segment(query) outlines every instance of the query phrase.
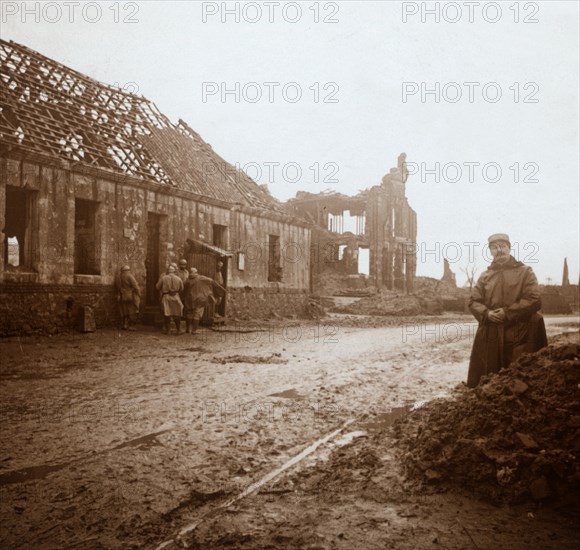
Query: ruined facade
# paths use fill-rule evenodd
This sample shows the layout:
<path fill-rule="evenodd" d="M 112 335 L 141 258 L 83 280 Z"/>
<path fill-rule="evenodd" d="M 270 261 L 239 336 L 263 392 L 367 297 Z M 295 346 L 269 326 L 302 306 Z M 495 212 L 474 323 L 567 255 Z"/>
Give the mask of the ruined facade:
<path fill-rule="evenodd" d="M 229 317 L 265 317 L 272 312 L 299 313 L 306 304 L 309 285 L 310 224 L 288 214 L 267 190 L 225 161 L 184 122 L 172 123 L 147 99 L 98 82 L 14 42 L 0 41 L 0 75 L 3 91 L 0 101 L 0 238 L 3 246 L 0 261 L 0 333 L 9 334 L 39 330 L 54 330 L 73 325 L 81 306 L 92 305 L 98 324 L 112 322 L 118 317 L 113 283 L 120 267 L 128 263 L 142 288 L 144 313 L 158 309 L 154 286 L 167 264 L 185 256 L 202 274 L 214 276 L 218 259 L 224 262 L 223 275 L 229 292 L 220 312 Z"/>
<path fill-rule="evenodd" d="M 369 284 L 379 289 L 399 290 L 409 293 L 413 291 L 413 282 L 416 272 L 416 242 L 417 226 L 416 213 L 409 205 L 405 193 L 405 186 L 408 174 L 405 163 L 406 154 L 402 153 L 395 168 L 382 178 L 381 184 L 367 189 L 352 197 L 333 192 L 314 194 L 301 192 L 287 203 L 288 212 L 310 221 L 313 225 L 311 257 L 312 275 L 313 280 L 330 267 L 346 275 L 367 274 Z"/>

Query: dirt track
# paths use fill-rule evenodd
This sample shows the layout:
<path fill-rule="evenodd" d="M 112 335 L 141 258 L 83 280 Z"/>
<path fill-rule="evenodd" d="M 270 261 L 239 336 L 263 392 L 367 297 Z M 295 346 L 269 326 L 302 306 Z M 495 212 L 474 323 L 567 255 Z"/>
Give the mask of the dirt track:
<path fill-rule="evenodd" d="M 2 452 L 0 456 L 0 543 L 3 548 L 77 548 L 152 547 L 175 538 L 176 534 L 302 451 L 305 447 L 352 419 L 357 421 L 344 433 L 362 428 L 368 433 L 342 448 L 335 438 L 253 496 L 208 517 L 183 539 L 197 547 L 286 547 L 337 548 L 367 547 L 420 548 L 425 544 L 451 548 L 488 548 L 470 537 L 482 513 L 504 524 L 492 533 L 502 545 L 516 547 L 530 534 L 529 517 L 519 511 L 494 509 L 462 497 L 410 495 L 392 470 L 392 479 L 377 481 L 372 497 L 362 499 L 358 476 L 365 461 L 388 456 L 388 442 L 373 442 L 373 457 L 368 452 L 374 426 L 390 408 L 443 395 L 465 378 L 473 325 L 468 316 L 374 328 L 349 327 L 331 319 L 329 327 L 307 322 L 287 322 L 236 329 L 261 329 L 253 332 L 206 332 L 199 338 L 166 336 L 151 332 L 123 333 L 108 330 L 93 334 L 4 340 L 2 344 Z M 531 532 L 547 547 L 564 548 L 575 533 L 539 512 Z M 576 321 L 570 318 L 548 320 L 551 333 L 563 331 L 557 324 Z M 351 453 L 335 466 L 343 451 Z"/>

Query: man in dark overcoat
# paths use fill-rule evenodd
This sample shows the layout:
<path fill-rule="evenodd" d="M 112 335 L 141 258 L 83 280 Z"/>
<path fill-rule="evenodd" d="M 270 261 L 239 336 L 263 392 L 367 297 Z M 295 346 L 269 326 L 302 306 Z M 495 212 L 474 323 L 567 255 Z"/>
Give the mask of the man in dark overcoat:
<path fill-rule="evenodd" d="M 532 269 L 515 259 L 510 253 L 511 246 L 508 234 L 497 233 L 489 237 L 489 247 L 493 260 L 489 267 L 479 278 L 471 293 L 469 307 L 479 324 L 475 337 L 470 360 L 467 383 L 469 387 L 477 386 L 482 376 L 498 372 L 514 361 L 524 352 L 535 352 L 548 344 L 543 317 L 537 313 L 541 309 L 540 293 L 537 279 Z"/>

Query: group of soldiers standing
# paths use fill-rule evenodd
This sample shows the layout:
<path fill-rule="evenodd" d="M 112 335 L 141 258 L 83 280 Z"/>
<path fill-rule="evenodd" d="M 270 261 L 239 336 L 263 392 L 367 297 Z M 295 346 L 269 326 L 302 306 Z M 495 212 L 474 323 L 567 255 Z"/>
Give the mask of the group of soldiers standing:
<path fill-rule="evenodd" d="M 171 324 L 173 320 L 176 334 L 182 335 L 181 321 L 185 318 L 186 334 L 195 334 L 206 307 L 211 302 L 218 305 L 227 291 L 223 285 L 222 262 L 218 261 L 215 275 L 213 279 L 199 274 L 195 266 L 188 269 L 187 260 L 181 259 L 178 265 L 172 262 L 158 281 L 155 288 L 159 291 L 159 300 L 164 319 L 163 333 L 168 335 L 171 331 Z M 133 324 L 140 307 L 141 292 L 138 284 L 131 272 L 129 266 L 124 266 L 121 270 L 117 283 L 118 299 L 123 330 L 135 330 Z"/>

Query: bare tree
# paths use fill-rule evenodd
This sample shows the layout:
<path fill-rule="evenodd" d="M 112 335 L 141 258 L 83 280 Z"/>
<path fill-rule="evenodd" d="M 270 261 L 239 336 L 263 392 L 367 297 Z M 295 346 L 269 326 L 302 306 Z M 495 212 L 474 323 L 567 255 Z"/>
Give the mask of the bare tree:
<path fill-rule="evenodd" d="M 475 282 L 477 271 L 477 266 L 475 260 L 473 263 L 469 263 L 464 267 L 460 268 L 462 272 L 466 275 L 470 291 L 471 290 Z"/>

